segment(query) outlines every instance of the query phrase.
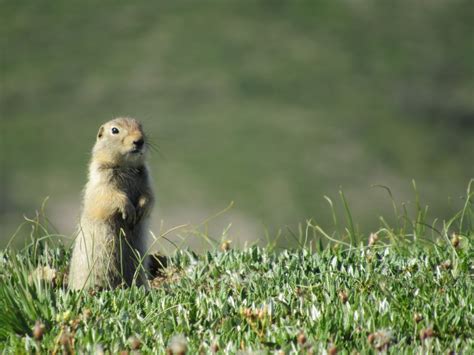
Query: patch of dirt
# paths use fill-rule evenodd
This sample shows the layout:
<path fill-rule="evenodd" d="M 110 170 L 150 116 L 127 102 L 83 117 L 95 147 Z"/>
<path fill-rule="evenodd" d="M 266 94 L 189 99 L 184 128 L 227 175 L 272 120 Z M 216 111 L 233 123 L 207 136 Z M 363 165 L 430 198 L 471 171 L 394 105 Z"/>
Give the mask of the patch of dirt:
<path fill-rule="evenodd" d="M 166 284 L 178 281 L 182 276 L 183 270 L 178 268 L 174 266 L 169 266 L 169 260 L 166 256 L 158 254 L 152 254 L 149 267 L 150 275 L 150 284 L 151 288 L 157 288 L 161 287 Z"/>

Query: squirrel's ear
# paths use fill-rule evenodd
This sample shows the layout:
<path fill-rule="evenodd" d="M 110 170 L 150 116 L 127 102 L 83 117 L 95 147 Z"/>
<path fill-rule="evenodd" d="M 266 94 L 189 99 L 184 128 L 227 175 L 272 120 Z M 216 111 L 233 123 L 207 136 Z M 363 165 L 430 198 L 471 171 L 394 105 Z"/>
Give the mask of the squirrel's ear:
<path fill-rule="evenodd" d="M 104 130 L 104 126 L 101 126 L 97 135 L 97 138 L 100 139 L 103 135 Z"/>

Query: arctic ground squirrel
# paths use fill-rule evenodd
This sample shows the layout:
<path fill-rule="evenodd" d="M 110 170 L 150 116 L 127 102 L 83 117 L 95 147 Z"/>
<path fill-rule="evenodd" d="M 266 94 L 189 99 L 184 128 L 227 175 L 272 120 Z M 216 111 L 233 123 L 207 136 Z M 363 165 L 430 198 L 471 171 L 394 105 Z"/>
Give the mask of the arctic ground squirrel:
<path fill-rule="evenodd" d="M 147 276 L 147 259 L 145 253 L 147 249 L 147 224 L 154 202 L 154 198 L 149 171 L 145 161 L 148 143 L 141 124 L 133 118 L 116 118 L 102 125 L 98 132 L 89 167 L 88 181 L 85 187 L 82 210 L 78 230 L 78 235 L 75 239 L 68 280 L 69 289 L 108 288 L 135 285 L 148 287 Z"/>

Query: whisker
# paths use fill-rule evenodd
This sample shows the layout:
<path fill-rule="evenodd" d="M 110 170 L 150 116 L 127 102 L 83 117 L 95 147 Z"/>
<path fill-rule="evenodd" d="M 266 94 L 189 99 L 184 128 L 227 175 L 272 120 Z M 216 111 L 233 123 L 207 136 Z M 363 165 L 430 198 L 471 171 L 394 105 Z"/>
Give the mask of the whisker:
<path fill-rule="evenodd" d="M 160 157 L 165 158 L 165 157 L 161 149 L 156 143 L 152 142 L 149 140 L 147 140 L 145 144 L 145 145 L 153 151 L 157 152 L 160 156 Z"/>

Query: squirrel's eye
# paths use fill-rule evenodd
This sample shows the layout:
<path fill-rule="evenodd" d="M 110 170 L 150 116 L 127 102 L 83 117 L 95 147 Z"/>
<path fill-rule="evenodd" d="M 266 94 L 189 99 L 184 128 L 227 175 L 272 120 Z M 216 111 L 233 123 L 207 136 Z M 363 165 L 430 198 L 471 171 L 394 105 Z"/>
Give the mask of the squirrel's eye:
<path fill-rule="evenodd" d="M 114 127 L 111 129 L 112 134 L 118 134 L 119 132 L 118 128 Z"/>

